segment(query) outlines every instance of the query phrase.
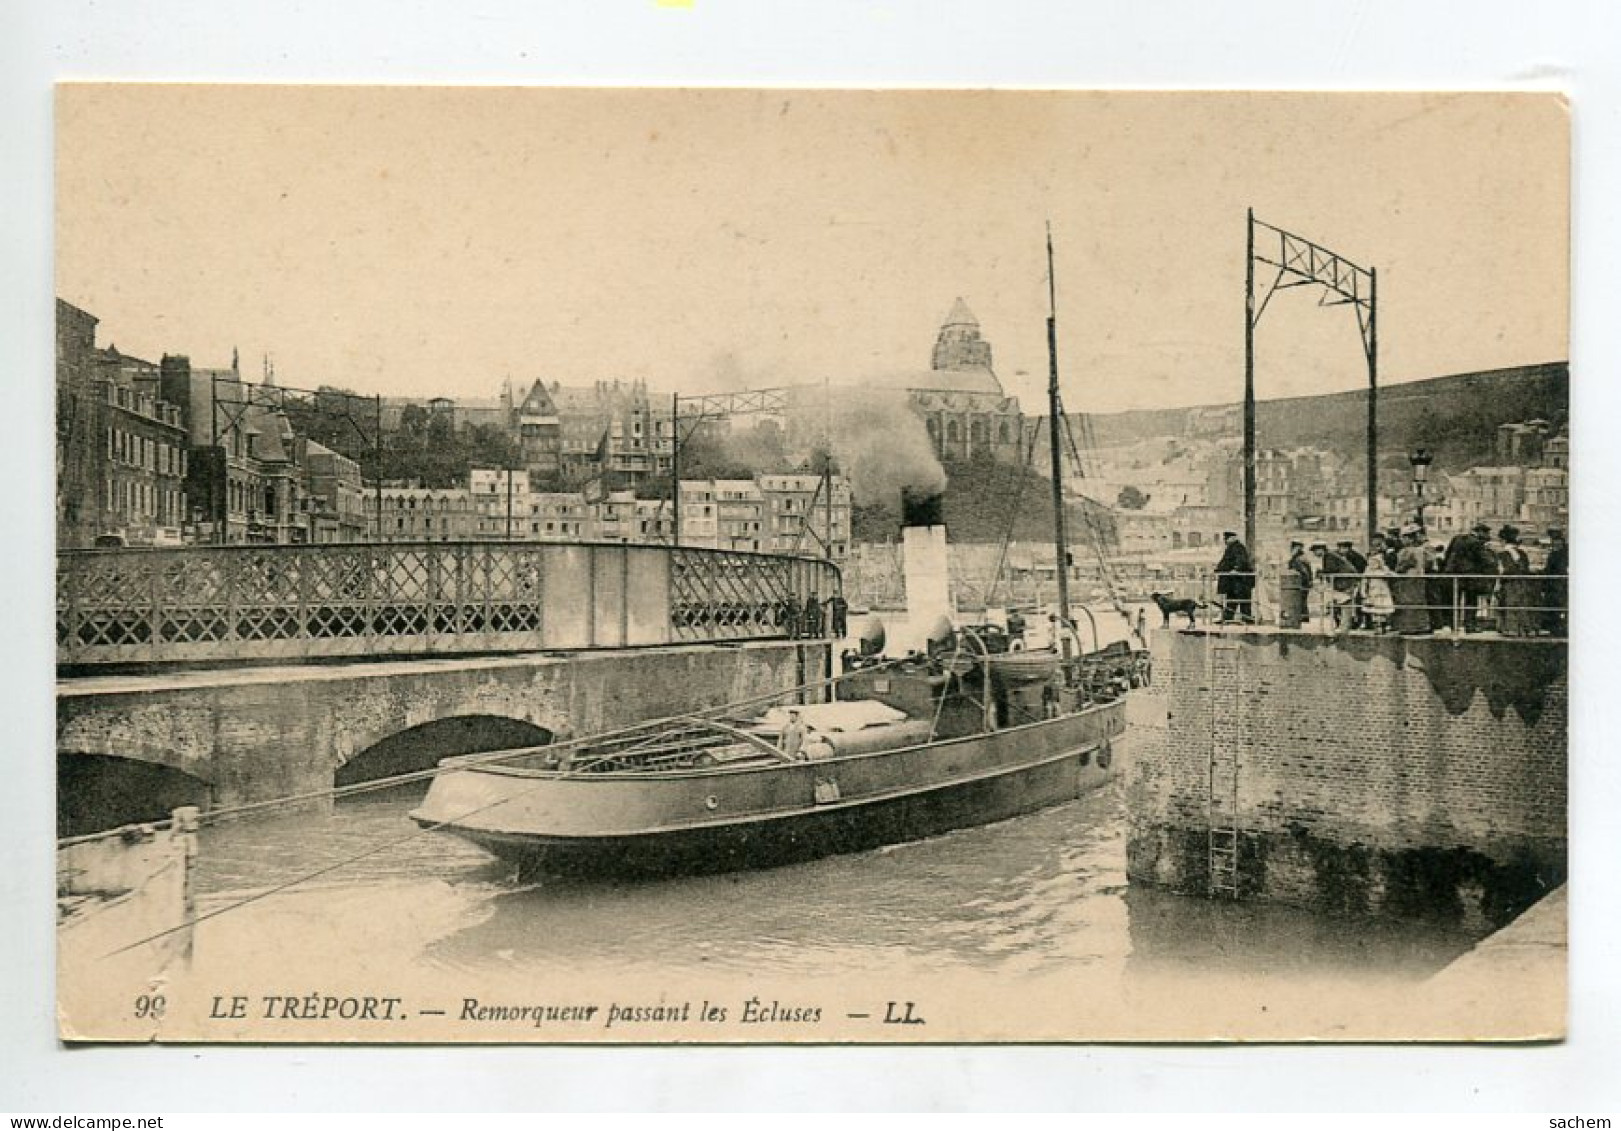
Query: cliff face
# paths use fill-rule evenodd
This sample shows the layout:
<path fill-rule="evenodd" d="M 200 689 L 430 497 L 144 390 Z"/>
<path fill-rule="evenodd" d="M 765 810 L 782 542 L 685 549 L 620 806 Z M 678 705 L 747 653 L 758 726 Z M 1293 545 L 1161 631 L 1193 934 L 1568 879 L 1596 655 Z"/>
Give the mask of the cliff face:
<path fill-rule="evenodd" d="M 1436 454 L 1438 468 L 1456 471 L 1493 460 L 1496 429 L 1501 424 L 1540 418 L 1559 426 L 1569 419 L 1569 365 L 1561 361 L 1389 385 L 1379 391 L 1380 449 L 1397 452 L 1425 446 Z M 1264 447 L 1314 446 L 1353 457 L 1363 452 L 1366 417 L 1366 393 L 1353 392 L 1258 402 L 1257 442 Z M 1226 405 L 1094 415 L 1088 420 L 1097 445 L 1120 445 L 1159 436 L 1192 436 L 1219 426 L 1221 409 L 1237 410 L 1237 401 Z M 1037 442 L 1045 443 L 1043 427 Z"/>

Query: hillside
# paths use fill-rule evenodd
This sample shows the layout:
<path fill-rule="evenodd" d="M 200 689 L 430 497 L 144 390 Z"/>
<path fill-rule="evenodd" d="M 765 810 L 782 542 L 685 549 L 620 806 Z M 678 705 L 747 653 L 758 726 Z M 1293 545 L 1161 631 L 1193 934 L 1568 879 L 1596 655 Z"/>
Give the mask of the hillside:
<path fill-rule="evenodd" d="M 1455 471 L 1492 461 L 1498 425 L 1540 418 L 1561 426 L 1568 420 L 1569 370 L 1566 361 L 1447 376 L 1381 388 L 1379 398 L 1380 447 L 1385 453 L 1427 447 L 1435 454 L 1438 468 Z M 1264 447 L 1310 446 L 1339 451 L 1351 459 L 1360 455 L 1365 444 L 1366 392 L 1351 392 L 1257 402 L 1257 442 Z M 1197 434 L 1203 416 L 1207 435 L 1213 413 L 1240 407 L 1236 400 L 1228 405 L 1090 415 L 1090 424 L 1098 446 L 1126 444 L 1158 436 L 1191 436 Z"/>
<path fill-rule="evenodd" d="M 1050 481 L 1043 475 L 1008 464 L 975 461 L 944 463 L 948 479 L 943 505 L 943 517 L 954 541 L 1000 543 L 1006 540 L 1049 543 L 1053 535 Z M 853 516 L 855 542 L 895 541 L 899 536 L 900 516 L 895 505 L 856 505 Z M 1067 517 L 1072 543 L 1090 545 L 1094 530 L 1106 543 L 1114 540 L 1112 519 L 1106 510 L 1092 506 L 1083 512 L 1080 501 L 1072 501 Z"/>

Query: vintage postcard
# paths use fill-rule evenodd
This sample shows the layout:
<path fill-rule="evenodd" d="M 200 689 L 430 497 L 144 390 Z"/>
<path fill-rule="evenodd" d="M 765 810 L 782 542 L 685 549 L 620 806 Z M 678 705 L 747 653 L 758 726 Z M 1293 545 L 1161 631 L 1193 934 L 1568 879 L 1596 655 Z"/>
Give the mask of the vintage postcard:
<path fill-rule="evenodd" d="M 1557 1040 L 1566 1012 L 1570 108 L 1557 94 L 596 89 L 69 84 L 57 91 L 56 633 L 58 1012 L 65 1041 L 670 1043 Z"/>

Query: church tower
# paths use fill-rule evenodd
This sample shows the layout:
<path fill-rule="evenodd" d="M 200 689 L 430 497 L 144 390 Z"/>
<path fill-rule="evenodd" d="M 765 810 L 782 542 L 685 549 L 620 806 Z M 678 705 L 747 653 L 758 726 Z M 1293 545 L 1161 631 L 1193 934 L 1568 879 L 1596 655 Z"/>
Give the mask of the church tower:
<path fill-rule="evenodd" d="M 979 323 L 962 298 L 958 297 L 941 327 L 933 352 L 932 369 L 939 371 L 957 371 L 973 369 L 992 370 L 992 353 L 990 343 L 981 338 Z"/>

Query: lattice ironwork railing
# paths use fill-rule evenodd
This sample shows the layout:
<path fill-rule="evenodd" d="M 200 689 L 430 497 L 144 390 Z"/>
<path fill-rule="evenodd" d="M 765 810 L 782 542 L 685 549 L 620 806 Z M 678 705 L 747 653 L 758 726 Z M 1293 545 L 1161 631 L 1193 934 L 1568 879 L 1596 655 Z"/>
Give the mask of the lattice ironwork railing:
<path fill-rule="evenodd" d="M 823 636 L 827 617 L 819 615 L 821 625 L 814 630 L 803 610 L 810 601 L 822 611 L 839 587 L 838 569 L 824 560 L 683 548 L 671 551 L 670 592 L 672 639 L 684 641 Z"/>
<path fill-rule="evenodd" d="M 623 570 L 627 554 L 663 556 L 667 586 L 658 592 L 627 590 L 604 599 L 625 607 L 597 611 L 607 622 L 637 622 L 637 644 L 757 639 L 808 634 L 804 618 L 784 618 L 786 601 L 828 600 L 838 587 L 837 569 L 823 561 L 707 550 L 597 544 L 513 543 L 397 543 L 67 551 L 58 554 L 57 651 L 60 666 L 158 662 L 228 662 L 349 656 L 495 652 L 596 646 L 595 636 L 580 637 L 577 616 L 546 615 L 546 609 L 579 610 L 602 602 L 590 578 Z M 570 560 L 547 587 L 548 564 L 563 554 Z"/>

